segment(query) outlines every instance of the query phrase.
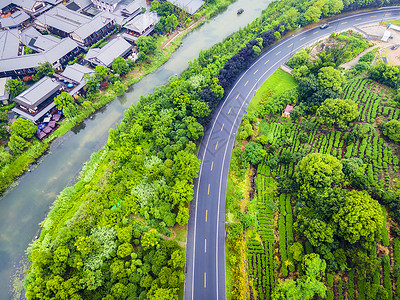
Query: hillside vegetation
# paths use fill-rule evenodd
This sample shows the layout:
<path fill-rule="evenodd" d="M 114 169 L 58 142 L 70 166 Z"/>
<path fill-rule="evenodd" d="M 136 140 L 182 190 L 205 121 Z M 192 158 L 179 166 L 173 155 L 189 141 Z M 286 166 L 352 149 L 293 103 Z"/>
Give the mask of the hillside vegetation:
<path fill-rule="evenodd" d="M 227 199 L 228 243 L 228 266 L 232 273 L 232 299 L 310 299 L 317 295 L 325 299 L 396 299 L 400 298 L 399 263 L 399 215 L 398 210 L 400 198 L 399 167 L 400 147 L 397 139 L 400 111 L 396 92 L 386 85 L 394 86 L 400 68 L 377 64 L 360 72 L 357 65 L 344 76 L 336 69 L 338 65 L 335 53 L 341 50 L 327 48 L 312 59 L 307 49 L 300 51 L 289 63 L 297 80 L 296 87 L 292 87 L 293 77 L 279 70 L 266 81 L 254 99 L 259 105 L 250 104 L 248 113 L 242 122 L 232 157 Z M 286 104 L 295 105 L 288 119 L 281 115 Z M 274 90 L 274 76 L 282 79 L 281 85 L 288 88 Z M 247 294 L 237 292 L 240 286 Z M 240 263 L 245 257 L 247 265 Z M 335 44 L 339 49 L 344 44 Z M 358 54 L 354 53 L 347 60 Z"/>

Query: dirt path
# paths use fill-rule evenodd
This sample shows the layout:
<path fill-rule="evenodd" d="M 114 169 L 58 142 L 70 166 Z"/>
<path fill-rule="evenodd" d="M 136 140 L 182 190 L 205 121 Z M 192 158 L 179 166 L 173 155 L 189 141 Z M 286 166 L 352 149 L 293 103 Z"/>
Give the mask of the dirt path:
<path fill-rule="evenodd" d="M 202 17 L 196 21 L 192 22 L 192 24 L 188 27 L 184 29 L 179 29 L 174 31 L 168 38 L 161 46 L 160 49 L 163 49 L 167 47 L 177 38 L 183 34 L 192 30 L 192 28 L 202 21 L 206 19 L 206 16 L 204 16 Z"/>
<path fill-rule="evenodd" d="M 159 236 L 166 240 L 172 240 L 176 238 L 176 232 L 171 228 L 169 228 L 172 233 L 173 234 L 169 237 L 165 235 L 158 232 Z M 142 218 L 136 215 L 133 215 L 133 218 L 138 221 L 142 223 L 144 225 L 146 225 Z M 178 241 L 176 240 L 177 243 L 182 247 L 186 248 L 186 243 L 184 242 Z"/>
<path fill-rule="evenodd" d="M 380 46 L 379 44 L 373 46 L 368 48 L 362 52 L 357 56 L 351 60 L 341 65 L 340 66 L 340 67 L 344 67 L 345 70 L 349 70 L 352 66 L 358 63 L 360 57 L 367 53 L 368 52 Z"/>

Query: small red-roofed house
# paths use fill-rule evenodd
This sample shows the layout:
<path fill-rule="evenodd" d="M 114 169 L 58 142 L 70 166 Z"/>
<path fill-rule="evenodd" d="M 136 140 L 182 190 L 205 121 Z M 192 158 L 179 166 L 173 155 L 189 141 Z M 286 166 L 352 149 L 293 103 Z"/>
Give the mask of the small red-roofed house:
<path fill-rule="evenodd" d="M 289 105 L 287 105 L 282 114 L 282 117 L 289 118 L 290 118 L 290 112 L 293 108 L 293 106 Z"/>

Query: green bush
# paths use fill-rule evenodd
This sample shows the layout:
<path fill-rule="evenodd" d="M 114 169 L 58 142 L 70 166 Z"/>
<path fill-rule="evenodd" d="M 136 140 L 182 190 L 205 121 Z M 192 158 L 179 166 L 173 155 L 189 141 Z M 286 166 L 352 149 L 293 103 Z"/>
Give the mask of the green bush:
<path fill-rule="evenodd" d="M 333 287 L 333 285 L 334 279 L 332 274 L 328 273 L 327 274 L 327 283 L 329 287 Z"/>

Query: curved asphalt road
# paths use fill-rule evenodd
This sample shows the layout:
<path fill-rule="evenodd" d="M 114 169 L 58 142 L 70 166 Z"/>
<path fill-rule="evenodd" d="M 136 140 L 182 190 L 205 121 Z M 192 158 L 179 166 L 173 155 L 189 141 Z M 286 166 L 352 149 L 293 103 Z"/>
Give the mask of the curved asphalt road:
<path fill-rule="evenodd" d="M 226 298 L 225 275 L 225 202 L 227 182 L 231 153 L 238 127 L 250 101 L 259 87 L 280 65 L 288 60 L 292 54 L 302 48 L 328 36 L 333 32 L 340 32 L 351 27 L 380 22 L 384 20 L 391 20 L 400 18 L 400 7 L 393 7 L 353 14 L 330 21 L 330 26 L 323 30 L 318 27 L 295 34 L 284 39 L 266 51 L 243 73 L 222 103 L 218 107 L 200 146 L 198 157 L 201 161 L 199 177 L 195 182 L 195 195 L 190 207 L 190 214 L 187 249 L 187 271 L 185 283 L 185 299 L 217 300 Z"/>

